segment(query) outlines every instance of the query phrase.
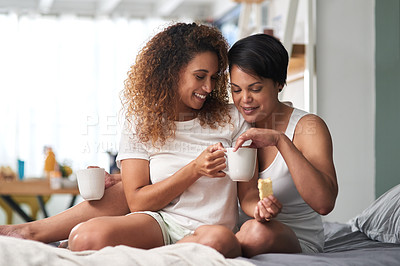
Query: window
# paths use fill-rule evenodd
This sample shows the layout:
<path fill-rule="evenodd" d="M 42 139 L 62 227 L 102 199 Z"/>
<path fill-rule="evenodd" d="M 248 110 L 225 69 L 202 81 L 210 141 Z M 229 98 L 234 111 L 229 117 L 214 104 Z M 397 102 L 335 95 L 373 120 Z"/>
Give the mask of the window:
<path fill-rule="evenodd" d="M 133 64 L 138 50 L 166 21 L 157 20 L 94 19 L 67 16 L 50 17 L 8 14 L 0 16 L 0 35 L 2 36 L 0 44 L 0 69 L 1 73 L 0 86 L 0 165 L 8 165 L 17 170 L 17 159 L 25 160 L 25 176 L 34 177 L 42 176 L 44 163 L 44 146 L 51 146 L 55 152 L 58 163 L 69 162 L 74 170 L 85 168 L 89 165 L 99 165 L 107 169 L 109 165 L 109 157 L 107 152 L 117 153 L 120 128 L 123 121 L 119 96 L 129 67 Z"/>

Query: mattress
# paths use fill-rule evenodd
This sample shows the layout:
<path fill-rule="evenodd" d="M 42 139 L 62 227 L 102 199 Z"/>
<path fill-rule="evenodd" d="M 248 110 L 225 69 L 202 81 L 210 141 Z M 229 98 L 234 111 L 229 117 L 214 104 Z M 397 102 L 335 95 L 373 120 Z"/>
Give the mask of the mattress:
<path fill-rule="evenodd" d="M 324 253 L 314 254 L 279 254 L 275 253 L 258 255 L 250 259 L 244 258 L 237 259 L 250 262 L 256 265 L 331 265 L 358 265 L 362 266 L 369 265 L 400 265 L 400 244 L 384 243 L 369 239 L 366 235 L 359 231 L 352 232 L 350 224 L 324 222 L 325 236 L 325 242 Z"/>

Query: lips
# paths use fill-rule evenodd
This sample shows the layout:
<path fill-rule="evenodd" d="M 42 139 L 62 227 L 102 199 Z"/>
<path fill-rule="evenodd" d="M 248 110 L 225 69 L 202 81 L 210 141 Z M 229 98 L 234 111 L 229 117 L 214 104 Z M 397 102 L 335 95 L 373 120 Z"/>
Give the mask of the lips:
<path fill-rule="evenodd" d="M 243 113 L 247 115 L 250 115 L 255 112 L 256 109 L 258 109 L 258 107 L 246 107 L 242 106 Z"/>

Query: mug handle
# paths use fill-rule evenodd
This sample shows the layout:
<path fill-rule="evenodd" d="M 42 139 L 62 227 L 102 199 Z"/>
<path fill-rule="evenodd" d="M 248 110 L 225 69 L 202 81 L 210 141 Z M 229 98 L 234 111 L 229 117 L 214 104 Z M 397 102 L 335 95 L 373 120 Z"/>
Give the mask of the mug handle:
<path fill-rule="evenodd" d="M 226 167 L 223 171 L 226 175 L 230 176 L 229 172 L 228 157 L 227 152 L 223 153 L 226 155 L 224 155 L 226 162 Z"/>

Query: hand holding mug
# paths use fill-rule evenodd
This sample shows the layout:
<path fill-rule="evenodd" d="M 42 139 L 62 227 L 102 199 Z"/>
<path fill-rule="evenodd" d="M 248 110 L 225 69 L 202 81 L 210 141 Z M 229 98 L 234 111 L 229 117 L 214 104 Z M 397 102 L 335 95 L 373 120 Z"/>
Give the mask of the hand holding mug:
<path fill-rule="evenodd" d="M 79 170 L 76 172 L 77 176 L 78 186 L 81 196 L 86 200 L 90 201 L 91 200 L 98 200 L 102 198 L 104 194 L 105 184 L 105 168 L 100 168 L 94 167 L 96 168 L 91 168 Z"/>
<path fill-rule="evenodd" d="M 194 161 L 196 171 L 200 176 L 217 177 L 224 177 L 225 173 L 221 171 L 225 168 L 224 148 L 221 143 L 217 143 L 206 148 Z"/>
<path fill-rule="evenodd" d="M 122 180 L 121 178 L 121 174 L 111 174 L 106 171 L 105 172 L 105 189 L 107 189 L 112 186 L 116 184 Z M 98 166 L 88 166 L 88 170 L 90 168 L 101 168 Z"/>

